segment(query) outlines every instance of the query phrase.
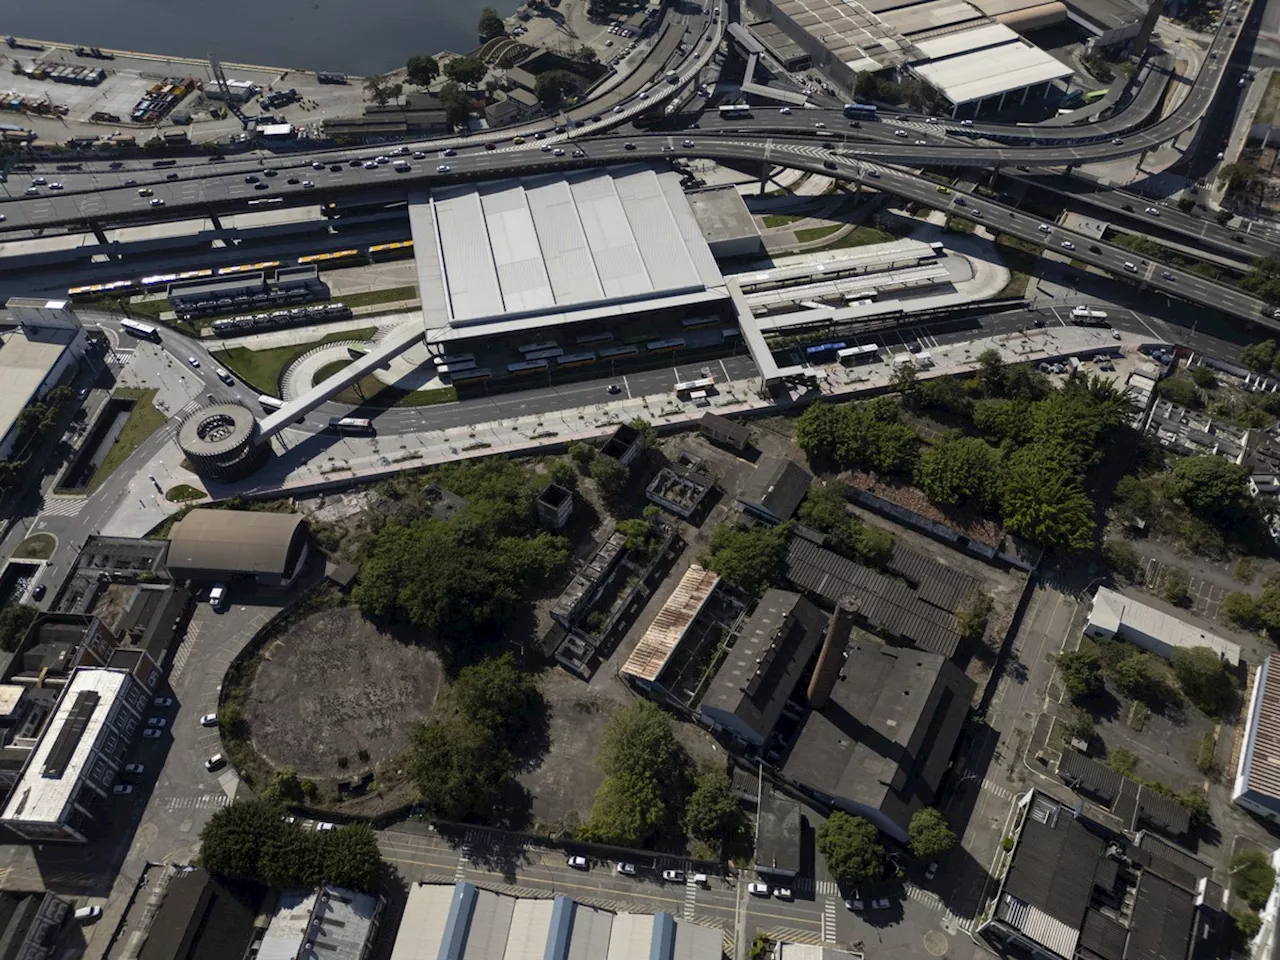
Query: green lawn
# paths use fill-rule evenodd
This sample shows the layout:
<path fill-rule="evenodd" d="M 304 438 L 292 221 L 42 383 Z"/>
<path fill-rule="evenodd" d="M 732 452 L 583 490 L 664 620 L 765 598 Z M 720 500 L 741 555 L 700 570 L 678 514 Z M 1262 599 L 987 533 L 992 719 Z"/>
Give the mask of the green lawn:
<path fill-rule="evenodd" d="M 804 219 L 806 218 L 801 215 L 772 214 L 763 216 L 763 223 L 766 228 L 779 228 Z"/>
<path fill-rule="evenodd" d="M 156 409 L 152 402 L 157 391 L 153 389 L 122 389 L 115 390 L 114 396 L 118 398 L 131 398 L 136 401 L 126 423 L 116 440 L 89 481 L 87 492 L 91 494 L 140 446 L 157 430 L 167 422 L 167 416 Z"/>
<path fill-rule="evenodd" d="M 797 242 L 802 243 L 810 242 L 822 239 L 831 235 L 842 229 L 843 225 L 838 224 L 826 226 L 803 229 L 795 231 Z"/>
<path fill-rule="evenodd" d="M 417 299 L 418 295 L 416 286 L 412 285 L 340 296 L 333 299 L 352 308 L 383 303 Z"/>
<path fill-rule="evenodd" d="M 166 491 L 166 499 L 172 502 L 181 503 L 202 499 L 207 495 L 204 491 L 187 484 L 180 484 Z"/>
<path fill-rule="evenodd" d="M 52 535 L 43 533 L 33 535 L 24 540 L 13 552 L 13 557 L 17 559 L 26 559 L 47 560 L 52 557 L 57 541 Z"/>
<path fill-rule="evenodd" d="M 890 242 L 898 238 L 894 235 L 876 227 L 866 226 L 858 226 L 848 233 L 815 251 L 807 252 L 815 252 L 849 248 Z"/>
<path fill-rule="evenodd" d="M 371 373 L 337 394 L 334 400 L 351 405 L 376 408 L 426 406 L 457 401 L 456 389 L 451 386 L 428 390 L 406 390 L 385 384 Z M 336 360 L 319 369 L 312 382 L 319 383 L 348 366 L 351 361 Z"/>
<path fill-rule="evenodd" d="M 315 347 L 328 343 L 347 340 L 363 341 L 371 339 L 376 332 L 375 326 L 331 333 L 317 340 L 281 347 L 262 350 L 252 350 L 246 347 L 236 347 L 213 353 L 219 362 L 238 377 L 264 394 L 275 396 L 278 392 L 281 375 L 295 360 Z"/>

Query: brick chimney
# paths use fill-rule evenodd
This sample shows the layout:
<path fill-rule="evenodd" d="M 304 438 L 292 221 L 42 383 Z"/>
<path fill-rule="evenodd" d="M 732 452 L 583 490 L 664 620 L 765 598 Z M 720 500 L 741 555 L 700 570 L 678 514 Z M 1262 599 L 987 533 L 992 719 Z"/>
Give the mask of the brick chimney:
<path fill-rule="evenodd" d="M 807 698 L 810 708 L 816 710 L 821 709 L 828 701 L 843 667 L 847 647 L 853 625 L 854 603 L 852 597 L 843 597 L 837 604 L 826 633 L 821 651 L 807 690 Z"/>

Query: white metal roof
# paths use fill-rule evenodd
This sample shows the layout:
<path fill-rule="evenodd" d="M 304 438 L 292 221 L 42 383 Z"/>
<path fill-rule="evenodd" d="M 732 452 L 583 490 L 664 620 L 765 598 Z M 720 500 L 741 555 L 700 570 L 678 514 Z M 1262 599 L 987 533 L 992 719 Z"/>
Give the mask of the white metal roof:
<path fill-rule="evenodd" d="M 410 886 L 409 894 L 391 954 L 391 960 L 436 960 L 447 924 L 454 893 L 454 885 L 419 883 Z"/>
<path fill-rule="evenodd" d="M 1171 647 L 1182 648 L 1205 647 L 1211 649 L 1233 667 L 1238 666 L 1241 650 L 1239 646 L 1177 617 L 1105 587 L 1100 587 L 1095 595 L 1088 619 L 1089 625 L 1111 634 L 1120 633 L 1125 627 L 1159 640 Z"/>
<path fill-rule="evenodd" d="M 46 379 L 58 364 L 68 347 L 68 343 L 49 339 L 29 339 L 22 329 L 0 338 L 0 440 L 6 437 L 21 413 L 32 401 Z"/>
<path fill-rule="evenodd" d="M 79 668 L 74 673 L 58 702 L 56 709 L 29 760 L 5 807 L 2 820 L 26 823 L 59 823 L 68 804 L 77 791 L 87 762 L 108 718 L 114 714 L 117 702 L 124 694 L 133 678 L 123 671 L 93 668 Z M 90 714 L 60 777 L 45 777 L 44 770 L 48 759 L 82 692 L 95 692 L 100 699 Z"/>
<path fill-rule="evenodd" d="M 551 925 L 554 900 L 519 899 L 515 903 L 509 926 L 507 942 L 503 960 L 543 960 Z M 429 960 L 436 960 L 433 955 Z"/>
<path fill-rule="evenodd" d="M 1018 35 L 1008 27 L 998 23 L 992 23 L 970 29 L 919 41 L 915 45 L 925 61 L 934 61 L 977 50 L 1020 41 Z"/>
<path fill-rule="evenodd" d="M 952 104 L 968 103 L 1026 88 L 1038 84 L 1072 76 L 1073 70 L 1040 49 L 1020 41 L 957 55 L 943 60 L 914 65 L 911 69 L 920 77 L 942 92 Z"/>
<path fill-rule="evenodd" d="M 715 957 L 717 951 L 723 951 L 723 932 L 719 929 L 701 925 L 676 918 L 675 923 L 675 935 L 672 953 L 672 960 L 698 960 Z"/>
<path fill-rule="evenodd" d="M 611 931 L 607 956 L 602 960 L 650 960 L 654 923 L 653 915 L 644 915 L 619 913 L 614 919 Z"/>
<path fill-rule="evenodd" d="M 258 954 L 259 960 L 296 960 L 299 951 L 305 940 L 311 917 L 319 895 L 319 891 L 287 891 L 280 895 L 274 912 L 260 943 Z"/>
<path fill-rule="evenodd" d="M 644 164 L 504 180 L 492 183 L 454 186 L 433 191 L 427 208 L 411 197 L 411 216 L 424 303 L 435 302 L 439 284 L 451 326 L 565 311 L 565 307 L 598 305 L 665 294 L 700 292 L 723 282 L 674 174 L 657 172 Z M 419 248 L 417 238 L 433 234 L 438 241 L 438 274 L 430 265 L 430 251 Z"/>

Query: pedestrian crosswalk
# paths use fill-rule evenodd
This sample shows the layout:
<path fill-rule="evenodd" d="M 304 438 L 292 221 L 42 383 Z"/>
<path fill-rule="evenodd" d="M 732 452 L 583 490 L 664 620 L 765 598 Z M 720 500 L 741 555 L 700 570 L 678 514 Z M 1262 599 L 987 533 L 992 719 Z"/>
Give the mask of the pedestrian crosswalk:
<path fill-rule="evenodd" d="M 695 915 L 696 897 L 698 888 L 696 883 L 691 878 L 686 881 L 686 892 L 683 912 L 685 920 L 693 920 Z"/>
<path fill-rule="evenodd" d="M 1002 800 L 1007 802 L 1012 800 L 1015 795 L 1015 792 L 1003 786 L 988 779 L 984 779 L 982 783 L 982 789 L 993 794 Z"/>
<path fill-rule="evenodd" d="M 816 946 L 824 946 L 827 942 L 821 933 L 787 926 L 774 926 L 762 931 L 765 937 L 779 942 L 809 944 Z"/>
<path fill-rule="evenodd" d="M 174 797 L 169 799 L 167 806 L 169 813 L 187 809 L 195 809 L 227 806 L 231 799 L 224 793 L 211 793 L 193 797 Z"/>
<path fill-rule="evenodd" d="M 808 895 L 819 895 L 833 897 L 840 897 L 839 886 L 833 881 L 828 880 L 818 881 L 803 877 L 797 877 L 791 882 L 790 886 L 796 894 L 803 896 Z"/>
<path fill-rule="evenodd" d="M 62 517 L 70 517 L 77 516 L 83 508 L 87 499 L 83 497 L 49 497 L 44 500 L 40 516 L 45 517 L 55 516 Z"/>
<path fill-rule="evenodd" d="M 836 900 L 829 898 L 825 902 L 822 920 L 822 927 L 823 941 L 827 943 L 836 943 L 837 917 Z"/>
<path fill-rule="evenodd" d="M 936 893 L 917 886 L 908 881 L 904 881 L 904 889 L 908 898 L 914 902 L 920 904 L 933 911 L 944 914 L 946 923 L 967 932 L 973 929 L 973 920 L 961 917 L 951 912 Z"/>

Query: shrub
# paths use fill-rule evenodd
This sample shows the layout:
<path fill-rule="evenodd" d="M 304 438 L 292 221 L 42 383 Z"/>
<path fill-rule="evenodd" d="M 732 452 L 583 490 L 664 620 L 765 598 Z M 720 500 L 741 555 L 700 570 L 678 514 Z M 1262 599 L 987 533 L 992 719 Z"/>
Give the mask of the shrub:
<path fill-rule="evenodd" d="M 1255 910 L 1264 907 L 1274 886 L 1276 875 L 1267 854 L 1259 850 L 1247 850 L 1232 856 L 1230 873 L 1232 890 Z"/>
<path fill-rule="evenodd" d="M 1127 777 L 1132 775 L 1136 769 L 1138 759 L 1135 753 L 1124 748 L 1114 748 L 1108 756 L 1108 765 L 1119 774 Z"/>
<path fill-rule="evenodd" d="M 1132 545 L 1127 541 L 1123 540 L 1111 539 L 1104 544 L 1103 550 L 1104 556 L 1114 571 L 1124 579 L 1134 583 L 1141 578 L 1141 559 Z"/>

